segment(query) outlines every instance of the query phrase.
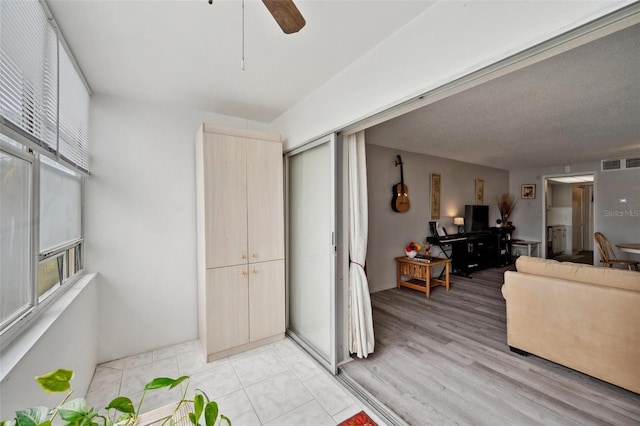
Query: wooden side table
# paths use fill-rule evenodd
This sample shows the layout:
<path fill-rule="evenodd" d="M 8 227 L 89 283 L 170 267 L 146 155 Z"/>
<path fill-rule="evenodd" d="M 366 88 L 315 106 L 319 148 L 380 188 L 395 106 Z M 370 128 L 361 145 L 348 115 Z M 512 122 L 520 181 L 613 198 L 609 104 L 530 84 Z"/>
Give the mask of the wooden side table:
<path fill-rule="evenodd" d="M 405 287 L 424 292 L 426 297 L 430 297 L 431 287 L 438 286 L 444 286 L 449 292 L 450 284 L 449 277 L 451 260 L 449 259 L 434 257 L 430 257 L 423 259 L 414 259 L 407 257 L 395 257 L 397 268 L 397 287 Z M 431 274 L 431 266 L 445 266 L 445 279 L 433 278 Z M 401 279 L 403 276 L 409 279 L 406 281 Z"/>

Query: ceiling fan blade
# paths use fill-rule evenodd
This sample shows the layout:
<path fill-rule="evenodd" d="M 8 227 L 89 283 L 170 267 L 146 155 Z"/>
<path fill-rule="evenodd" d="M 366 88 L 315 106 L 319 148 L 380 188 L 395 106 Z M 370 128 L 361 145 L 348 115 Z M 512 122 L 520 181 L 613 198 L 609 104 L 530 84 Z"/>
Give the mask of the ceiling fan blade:
<path fill-rule="evenodd" d="M 289 34 L 298 32 L 305 26 L 306 22 L 304 18 L 292 0 L 263 0 L 263 2 L 285 34 Z"/>

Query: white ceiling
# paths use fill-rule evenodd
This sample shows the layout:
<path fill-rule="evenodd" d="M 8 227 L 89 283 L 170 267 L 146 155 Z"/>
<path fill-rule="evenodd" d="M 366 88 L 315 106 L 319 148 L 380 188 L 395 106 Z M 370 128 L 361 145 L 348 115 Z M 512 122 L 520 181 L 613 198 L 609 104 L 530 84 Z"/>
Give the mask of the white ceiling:
<path fill-rule="evenodd" d="M 371 128 L 367 130 L 367 141 L 374 144 L 510 170 L 523 168 L 582 163 L 612 158 L 640 157 L 640 24 L 639 24 L 447 98 Z"/>
<path fill-rule="evenodd" d="M 46 0 L 93 91 L 156 104 L 178 106 L 269 123 L 340 72 L 418 15 L 433 5 L 434 1 L 295 0 L 307 23 L 300 33 L 284 35 L 260 0 L 245 0 L 245 70 L 241 71 L 242 45 L 242 9 L 240 0 L 215 0 L 212 6 L 205 0 Z M 521 168 L 578 163 L 640 155 L 640 24 L 486 83 L 369 129 L 366 138 L 371 143 L 509 170 Z"/>
<path fill-rule="evenodd" d="M 144 0 L 140 1 L 92 0 L 46 0 L 93 91 L 154 103 L 174 105 L 269 123 L 418 15 L 435 3 L 427 1 L 364 1 L 296 0 L 296 4 L 308 23 L 299 33 L 285 36 L 260 0 L 245 0 L 245 70 L 241 71 L 242 47 L 242 2 L 238 0 L 215 0 L 211 6 L 207 0 Z"/>

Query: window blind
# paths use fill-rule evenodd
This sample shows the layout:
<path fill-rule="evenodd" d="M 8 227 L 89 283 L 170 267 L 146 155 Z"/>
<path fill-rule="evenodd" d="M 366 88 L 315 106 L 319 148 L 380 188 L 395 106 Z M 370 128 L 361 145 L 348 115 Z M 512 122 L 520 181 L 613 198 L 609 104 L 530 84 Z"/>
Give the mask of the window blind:
<path fill-rule="evenodd" d="M 57 143 L 57 40 L 55 32 L 48 22 L 44 11 L 36 1 L 28 1 L 2 0 L 0 4 L 0 112 L 5 119 L 11 122 L 28 134 L 34 136 L 43 146 L 47 146 L 55 150 Z"/>
<path fill-rule="evenodd" d="M 88 175 L 88 140 L 89 92 L 64 45 L 61 37 L 52 26 L 52 21 L 37 0 L 1 0 L 0 5 L 0 115 L 3 121 L 10 123 L 18 129 L 35 148 L 71 167 Z"/>
<path fill-rule="evenodd" d="M 40 202 L 39 229 L 40 253 L 42 253 L 70 242 L 81 239 L 81 214 L 82 204 L 81 199 L 82 185 L 80 175 L 47 158 L 42 158 L 40 165 L 40 184 L 39 188 Z"/>
<path fill-rule="evenodd" d="M 89 114 L 89 95 L 67 52 L 60 43 L 59 66 L 60 73 L 59 88 L 59 150 L 61 155 L 84 170 L 88 170 L 88 136 Z"/>

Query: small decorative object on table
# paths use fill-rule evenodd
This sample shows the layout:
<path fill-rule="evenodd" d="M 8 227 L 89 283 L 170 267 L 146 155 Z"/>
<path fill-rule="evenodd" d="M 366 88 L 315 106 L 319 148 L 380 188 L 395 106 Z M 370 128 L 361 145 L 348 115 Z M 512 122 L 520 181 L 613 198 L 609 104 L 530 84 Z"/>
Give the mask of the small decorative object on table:
<path fill-rule="evenodd" d="M 431 245 L 425 240 L 423 244 L 423 251 L 425 256 L 431 256 Z"/>
<path fill-rule="evenodd" d="M 417 255 L 417 252 L 421 249 L 420 245 L 412 241 L 413 242 L 410 242 L 408 246 L 405 247 L 405 252 L 408 257 L 413 258 Z"/>

